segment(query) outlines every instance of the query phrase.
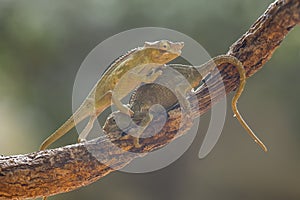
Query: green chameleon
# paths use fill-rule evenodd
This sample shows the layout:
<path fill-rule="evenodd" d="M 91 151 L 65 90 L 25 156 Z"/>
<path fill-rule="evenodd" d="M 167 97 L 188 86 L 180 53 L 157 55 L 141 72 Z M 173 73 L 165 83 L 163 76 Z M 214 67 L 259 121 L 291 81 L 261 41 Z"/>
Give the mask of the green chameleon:
<path fill-rule="evenodd" d="M 47 147 L 65 134 L 77 124 L 86 118 L 90 117 L 88 123 L 79 136 L 79 141 L 84 141 L 93 126 L 94 122 L 101 113 L 113 103 L 121 112 L 130 115 L 134 112 L 120 101 L 133 90 L 142 83 L 150 83 L 154 81 L 162 74 L 162 70 L 157 70 L 170 61 L 181 55 L 181 50 L 184 46 L 184 42 L 172 42 L 165 40 L 160 41 L 150 42 L 145 42 L 143 47 L 139 47 L 132 50 L 115 60 L 106 70 L 100 79 L 80 106 L 70 118 L 66 122 L 44 141 L 40 147 L 40 150 L 46 149 Z"/>
<path fill-rule="evenodd" d="M 134 121 L 142 121 L 139 123 L 141 130 L 136 130 L 140 136 L 153 119 L 153 117 L 149 110 L 152 105 L 158 104 L 162 106 L 167 110 L 170 110 L 179 100 L 187 97 L 189 92 L 193 92 L 193 90 L 200 86 L 204 79 L 219 65 L 228 63 L 233 65 L 238 69 L 240 77 L 240 83 L 235 95 L 232 100 L 232 109 L 235 116 L 243 127 L 258 145 L 265 151 L 267 151 L 266 147 L 263 143 L 253 132 L 241 116 L 237 108 L 237 102 L 245 87 L 246 79 L 245 70 L 241 62 L 236 57 L 225 55 L 220 55 L 212 59 L 200 66 L 195 67 L 187 65 L 175 64 L 166 65 L 176 70 L 189 82 L 190 86 L 180 83 L 180 80 L 175 77 L 170 80 L 170 85 L 176 85 L 174 94 L 168 87 L 154 83 L 146 84 L 137 89 L 132 96 L 130 102 L 131 108 L 134 113 L 133 117 Z M 130 126 L 130 122 L 126 121 L 126 116 L 119 112 L 115 112 L 107 119 L 103 129 L 108 133 L 116 130 L 120 130 L 121 127 L 118 127 L 117 123 L 123 123 L 122 127 Z M 139 138 L 135 136 L 134 143 L 135 147 L 140 147 Z M 185 100 L 184 107 L 189 107 L 189 101 Z M 164 78 L 164 69 L 163 73 L 157 80 Z M 179 82 L 173 83 L 177 81 Z"/>

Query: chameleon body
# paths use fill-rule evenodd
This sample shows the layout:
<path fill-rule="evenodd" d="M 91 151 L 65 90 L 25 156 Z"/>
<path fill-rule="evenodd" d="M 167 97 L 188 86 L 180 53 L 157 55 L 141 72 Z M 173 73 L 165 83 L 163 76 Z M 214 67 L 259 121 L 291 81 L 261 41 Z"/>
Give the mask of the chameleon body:
<path fill-rule="evenodd" d="M 132 50 L 115 60 L 107 69 L 81 105 L 71 117 L 58 129 L 42 143 L 40 150 L 46 149 L 47 147 L 65 134 L 77 124 L 87 117 L 90 117 L 89 122 L 79 136 L 79 141 L 83 141 L 93 126 L 94 122 L 101 113 L 113 103 L 122 113 L 131 115 L 134 113 L 127 106 L 123 105 L 120 100 L 142 83 L 149 83 L 154 81 L 163 72 L 160 70 L 154 70 L 160 68 L 165 64 L 179 56 L 184 45 L 183 42 L 172 42 L 165 40 L 153 42 L 145 42 L 144 46 Z"/>
<path fill-rule="evenodd" d="M 232 100 L 232 109 L 235 116 L 243 127 L 259 146 L 265 151 L 267 151 L 266 146 L 261 141 L 253 132 L 249 127 L 240 114 L 237 108 L 237 102 L 243 91 L 246 81 L 245 69 L 240 61 L 236 57 L 225 55 L 220 55 L 212 59 L 203 65 L 194 67 L 193 66 L 177 64 L 169 64 L 168 66 L 178 71 L 190 83 L 190 87 L 186 87 L 180 83 L 176 85 L 180 87 L 175 94 L 165 86 L 153 83 L 143 85 L 136 90 L 130 101 L 131 108 L 134 112 L 133 119 L 137 119 L 138 122 L 142 117 L 142 119 L 139 125 L 143 127 L 139 134 L 141 134 L 150 123 L 153 117 L 149 111 L 150 107 L 155 104 L 159 104 L 168 110 L 178 103 L 178 98 L 185 98 L 188 96 L 188 92 L 192 92 L 192 89 L 195 89 L 200 86 L 203 81 L 208 75 L 212 73 L 216 66 L 223 64 L 232 64 L 238 69 L 240 76 L 240 83 L 235 95 Z M 104 129 L 107 133 L 116 130 L 120 129 L 117 124 L 115 119 L 122 119 L 122 113 L 113 113 L 106 122 Z M 140 147 L 139 140 L 136 136 L 134 143 L 136 147 Z M 160 79 L 164 77 L 164 73 L 158 78 Z M 186 99 L 186 103 L 189 107 L 189 103 Z M 144 113 L 148 113 L 146 117 Z"/>

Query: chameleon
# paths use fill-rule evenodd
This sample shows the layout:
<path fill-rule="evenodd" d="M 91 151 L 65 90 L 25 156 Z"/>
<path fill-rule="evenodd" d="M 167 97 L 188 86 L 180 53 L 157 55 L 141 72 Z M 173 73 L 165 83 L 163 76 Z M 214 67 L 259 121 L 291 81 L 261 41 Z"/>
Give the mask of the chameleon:
<path fill-rule="evenodd" d="M 181 55 L 181 50 L 184 46 L 184 42 L 173 42 L 166 40 L 161 40 L 153 42 L 145 42 L 143 47 L 139 47 L 132 50 L 121 56 L 111 63 L 104 72 L 99 80 L 79 107 L 69 119 L 51 135 L 40 145 L 40 150 L 44 150 L 50 145 L 61 137 L 83 120 L 89 117 L 89 121 L 78 137 L 79 142 L 84 141 L 93 126 L 94 122 L 101 113 L 107 108 L 113 104 L 123 113 L 130 115 L 132 115 L 133 111 L 125 105 L 122 104 L 121 100 L 133 90 L 142 83 L 151 83 L 162 74 L 162 70 L 154 70 L 160 68 L 165 64 L 171 61 Z"/>
<path fill-rule="evenodd" d="M 233 64 L 237 69 L 240 76 L 240 83 L 232 100 L 231 105 L 234 115 L 242 126 L 256 143 L 266 152 L 267 148 L 264 144 L 255 134 L 247 124 L 239 112 L 237 106 L 237 102 L 243 91 L 246 83 L 246 73 L 243 65 L 236 57 L 228 55 L 218 55 L 202 65 L 198 66 L 194 66 L 178 64 L 169 64 L 168 66 L 176 70 L 190 83 L 190 87 L 184 88 L 182 84 L 178 83 L 178 85 L 182 87 L 178 90 L 175 89 L 175 94 L 165 86 L 154 83 L 145 84 L 136 89 L 130 100 L 131 109 L 133 110 L 134 114 L 133 119 L 142 119 L 139 125 L 143 129 L 138 131 L 138 135 L 142 134 L 150 123 L 153 117 L 149 111 L 150 107 L 155 104 L 158 104 L 162 106 L 168 111 L 175 105 L 178 103 L 178 98 L 186 98 L 189 92 L 193 92 L 197 88 L 204 84 L 204 80 L 213 72 L 216 67 L 222 64 Z M 114 112 L 109 117 L 103 127 L 106 133 L 112 132 L 115 130 L 120 130 L 116 121 L 122 121 L 123 118 L 122 113 Z M 134 141 L 134 147 L 140 147 L 139 138 L 135 136 Z M 124 122 L 123 126 L 130 125 L 130 123 Z M 163 73 L 158 79 L 164 78 Z M 146 117 L 144 113 L 148 113 Z M 187 104 L 190 103 L 186 100 Z M 115 120 L 119 118 L 120 120 Z"/>

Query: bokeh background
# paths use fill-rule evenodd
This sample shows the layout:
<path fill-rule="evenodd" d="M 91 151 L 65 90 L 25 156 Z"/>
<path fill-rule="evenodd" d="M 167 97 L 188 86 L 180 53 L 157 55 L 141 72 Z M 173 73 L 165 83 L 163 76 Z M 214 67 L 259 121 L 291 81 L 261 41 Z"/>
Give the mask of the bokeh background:
<path fill-rule="evenodd" d="M 53 0 L 43 1 L 34 0 L 20 1 L 0 0 L 0 154 L 8 155 L 29 153 L 37 150 L 41 142 L 70 116 L 72 109 L 72 92 L 74 79 L 82 61 L 93 48 L 102 41 L 115 34 L 133 28 L 148 26 L 155 26 L 173 29 L 189 35 L 203 45 L 212 56 L 226 53 L 230 45 L 239 38 L 266 9 L 272 0 L 226 0 L 164 0 L 141 1 L 135 0 L 128 1 L 118 0 L 80 1 Z M 239 102 L 239 107 L 245 118 L 255 131 L 269 147 L 269 153 L 263 153 L 253 142 L 233 117 L 229 105 L 225 127 L 220 139 L 213 151 L 204 160 L 199 160 L 197 155 L 201 143 L 198 137 L 186 153 L 178 160 L 162 170 L 144 174 L 129 174 L 121 172 L 115 172 L 88 186 L 68 193 L 55 196 L 49 199 L 116 199 L 131 200 L 200 199 L 221 200 L 256 199 L 263 200 L 300 199 L 300 137 L 299 133 L 300 97 L 299 84 L 300 64 L 300 27 L 296 27 L 286 38 L 263 69 L 248 80 L 245 92 Z M 56 147 L 76 142 L 78 134 L 74 131 L 57 142 Z M 201 119 L 200 133 L 206 131 L 209 117 L 209 113 Z"/>

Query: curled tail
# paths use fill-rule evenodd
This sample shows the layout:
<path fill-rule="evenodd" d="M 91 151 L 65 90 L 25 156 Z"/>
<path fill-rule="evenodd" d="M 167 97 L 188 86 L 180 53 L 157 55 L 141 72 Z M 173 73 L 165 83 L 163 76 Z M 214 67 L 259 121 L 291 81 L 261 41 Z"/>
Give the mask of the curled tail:
<path fill-rule="evenodd" d="M 237 108 L 237 102 L 243 91 L 246 83 L 246 73 L 245 69 L 243 65 L 236 57 L 232 56 L 225 55 L 221 55 L 214 58 L 214 61 L 217 65 L 225 63 L 229 63 L 235 66 L 237 69 L 239 73 L 240 79 L 239 87 L 237 89 L 236 93 L 233 98 L 231 103 L 233 112 L 234 112 L 234 115 L 242 126 L 256 143 L 266 152 L 267 148 L 262 141 L 258 138 L 245 121 L 242 117 Z"/>
<path fill-rule="evenodd" d="M 74 127 L 80 122 L 86 118 L 90 115 L 89 107 L 84 103 L 83 103 L 75 113 L 61 126 L 42 143 L 39 150 L 43 150 L 60 138 L 64 135 Z"/>

